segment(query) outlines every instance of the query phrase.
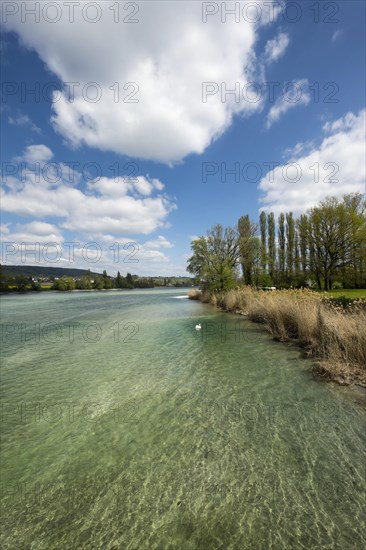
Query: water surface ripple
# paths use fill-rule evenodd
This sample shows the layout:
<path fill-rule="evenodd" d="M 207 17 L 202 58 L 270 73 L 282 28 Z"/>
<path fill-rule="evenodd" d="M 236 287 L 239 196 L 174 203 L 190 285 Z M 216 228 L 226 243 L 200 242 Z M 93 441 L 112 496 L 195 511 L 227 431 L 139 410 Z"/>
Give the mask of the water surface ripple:
<path fill-rule="evenodd" d="M 314 380 L 309 372 L 309 362 L 300 358 L 298 349 L 272 341 L 258 325 L 181 297 L 184 290 L 167 290 L 55 293 L 2 297 L 2 492 L 2 549 L 58 550 L 63 549 L 179 550 L 356 549 L 366 547 L 365 522 L 365 406 L 351 391 Z M 203 330 L 194 330 L 199 321 Z"/>

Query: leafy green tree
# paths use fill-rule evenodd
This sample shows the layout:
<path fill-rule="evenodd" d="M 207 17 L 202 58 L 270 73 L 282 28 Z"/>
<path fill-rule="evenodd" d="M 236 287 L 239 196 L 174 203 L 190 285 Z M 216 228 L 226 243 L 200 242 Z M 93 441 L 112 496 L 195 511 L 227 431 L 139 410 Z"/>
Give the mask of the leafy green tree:
<path fill-rule="evenodd" d="M 268 235 L 268 258 L 269 274 L 272 280 L 272 285 L 274 278 L 275 274 L 276 258 L 275 233 L 275 220 L 274 213 L 272 212 L 267 215 Z M 271 284 L 266 286 L 272 286 Z"/>
<path fill-rule="evenodd" d="M 64 291 L 68 291 L 73 290 L 76 288 L 76 284 L 73 278 L 71 277 L 63 277 L 54 280 L 53 289 L 55 290 Z"/>
<path fill-rule="evenodd" d="M 283 282 L 285 278 L 285 246 L 286 242 L 285 231 L 285 217 L 283 213 L 280 213 L 278 220 L 278 240 L 279 248 L 278 252 L 279 260 L 279 279 Z"/>
<path fill-rule="evenodd" d="M 15 283 L 16 289 L 18 292 L 24 292 L 27 288 L 29 284 L 29 280 L 25 275 L 19 274 L 20 275 L 16 275 L 14 279 Z"/>
<path fill-rule="evenodd" d="M 123 288 L 123 282 L 124 284 L 123 278 L 120 273 L 118 270 L 118 272 L 115 281 L 116 287 L 119 288 Z"/>
<path fill-rule="evenodd" d="M 7 277 L 1 264 L 0 265 L 0 291 L 5 291 L 9 290 L 9 277 Z"/>
<path fill-rule="evenodd" d="M 366 201 L 364 197 L 361 193 L 347 194 L 343 198 L 343 203 L 349 214 L 351 219 L 351 226 L 349 238 L 351 243 L 351 260 L 347 268 L 348 278 L 346 282 L 345 271 L 345 267 L 342 270 L 344 289 L 346 286 L 352 286 L 356 288 L 361 288 L 366 286 L 366 274 L 365 270 L 366 266 Z"/>
<path fill-rule="evenodd" d="M 307 253 L 308 249 L 308 243 L 307 239 L 308 233 L 308 221 L 307 216 L 303 214 L 299 218 L 296 223 L 299 243 L 300 255 L 301 269 L 304 275 L 305 275 L 308 268 L 308 257 Z"/>
<path fill-rule="evenodd" d="M 253 275 L 255 255 L 255 246 L 253 246 L 253 237 L 254 239 L 257 231 L 257 225 L 251 221 L 248 215 L 245 215 L 240 218 L 238 222 L 239 244 L 240 264 L 241 264 L 243 279 L 245 284 L 250 285 L 253 283 Z"/>
<path fill-rule="evenodd" d="M 253 284 L 256 286 L 260 286 L 260 277 L 262 273 L 261 261 L 262 259 L 262 244 L 260 238 L 256 237 L 252 237 L 250 243 L 252 255 L 253 263 Z"/>
<path fill-rule="evenodd" d="M 298 233 L 295 226 L 294 248 L 294 259 L 295 277 L 298 282 L 300 275 L 300 257 L 299 242 L 299 238 Z"/>
<path fill-rule="evenodd" d="M 273 282 L 272 278 L 269 274 L 265 273 L 261 273 L 258 275 L 257 282 L 257 286 L 262 287 L 271 287 L 273 286 Z"/>
<path fill-rule="evenodd" d="M 260 215 L 260 232 L 262 247 L 262 269 L 264 273 L 266 271 L 267 263 L 267 236 L 266 238 L 267 232 L 267 220 L 266 215 L 264 211 L 262 211 Z"/>
<path fill-rule="evenodd" d="M 37 281 L 32 281 L 31 284 L 31 290 L 34 291 L 38 292 L 42 290 L 40 283 Z"/>
<path fill-rule="evenodd" d="M 292 211 L 291 213 L 286 213 L 286 238 L 287 242 L 286 253 L 286 258 L 287 276 L 289 281 L 291 281 L 293 277 L 294 265 L 294 256 L 295 234 L 295 225 Z"/>
<path fill-rule="evenodd" d="M 236 267 L 239 260 L 239 251 L 238 234 L 234 229 L 229 227 L 224 229 L 220 224 L 216 225 L 208 232 L 207 237 L 202 237 L 192 242 L 191 246 L 193 254 L 189 260 L 187 270 L 200 279 L 202 288 L 213 291 L 219 291 L 231 288 L 236 285 Z"/>
<path fill-rule="evenodd" d="M 355 253 L 362 244 L 363 240 L 366 235 L 365 226 L 365 216 L 361 213 L 355 213 L 350 207 L 346 200 L 341 201 L 334 197 L 329 197 L 313 208 L 309 212 L 309 239 L 313 244 L 314 249 L 313 254 L 314 269 L 318 279 L 324 281 L 324 290 L 330 290 L 337 272 L 348 266 L 353 267 L 355 262 Z"/>
<path fill-rule="evenodd" d="M 79 277 L 81 278 L 76 281 L 76 288 L 79 290 L 88 290 L 92 289 L 92 284 L 90 279 L 88 275 L 87 276 Z"/>
<path fill-rule="evenodd" d="M 93 289 L 98 290 L 103 290 L 104 288 L 104 282 L 103 277 L 99 276 L 95 276 L 93 285 Z"/>
<path fill-rule="evenodd" d="M 127 273 L 126 278 L 127 288 L 132 289 L 134 288 L 134 284 L 132 275 L 129 273 Z"/>
<path fill-rule="evenodd" d="M 113 287 L 113 283 L 111 279 L 108 276 L 106 270 L 104 270 L 102 275 L 103 283 L 103 288 L 106 289 L 110 289 Z"/>

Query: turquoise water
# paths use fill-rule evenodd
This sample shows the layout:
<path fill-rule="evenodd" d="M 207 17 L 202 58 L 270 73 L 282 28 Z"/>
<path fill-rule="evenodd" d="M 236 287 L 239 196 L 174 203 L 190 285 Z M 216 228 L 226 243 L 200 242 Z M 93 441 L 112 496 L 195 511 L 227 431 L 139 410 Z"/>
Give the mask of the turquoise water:
<path fill-rule="evenodd" d="M 222 313 L 209 306 L 182 298 L 185 290 L 157 290 L 32 294 L 2 297 L 2 472 L 1 487 L 2 549 L 16 549 L 202 550 L 283 549 L 360 549 L 366 546 L 365 521 L 365 405 L 349 390 L 316 381 L 309 372 L 310 363 L 300 358 L 298 349 L 272 341 L 259 327 L 238 316 Z M 202 323 L 202 332 L 194 330 L 197 322 Z"/>

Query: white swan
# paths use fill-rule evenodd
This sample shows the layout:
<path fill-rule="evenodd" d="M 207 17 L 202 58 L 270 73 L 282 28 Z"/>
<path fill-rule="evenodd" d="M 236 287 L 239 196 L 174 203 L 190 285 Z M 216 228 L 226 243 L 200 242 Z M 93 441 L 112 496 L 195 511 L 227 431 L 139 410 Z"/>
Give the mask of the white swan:
<path fill-rule="evenodd" d="M 200 331 L 201 329 L 202 328 L 200 323 L 196 325 L 195 328 L 198 332 L 199 329 Z"/>

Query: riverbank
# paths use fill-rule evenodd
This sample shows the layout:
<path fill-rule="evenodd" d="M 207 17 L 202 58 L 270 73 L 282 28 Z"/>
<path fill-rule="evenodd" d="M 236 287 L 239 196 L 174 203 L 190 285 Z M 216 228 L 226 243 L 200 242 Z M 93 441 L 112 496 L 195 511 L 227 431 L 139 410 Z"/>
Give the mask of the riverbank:
<path fill-rule="evenodd" d="M 247 316 L 252 321 L 263 324 L 274 339 L 283 342 L 294 342 L 301 348 L 306 356 L 314 360 L 313 372 L 325 379 L 334 381 L 342 385 L 354 384 L 366 389 L 366 300 L 361 299 L 345 305 L 328 299 L 324 294 L 305 290 L 258 291 L 248 287 L 242 288 L 221 293 L 208 293 L 197 291 L 190 291 L 189 297 L 212 305 L 226 311 Z"/>

